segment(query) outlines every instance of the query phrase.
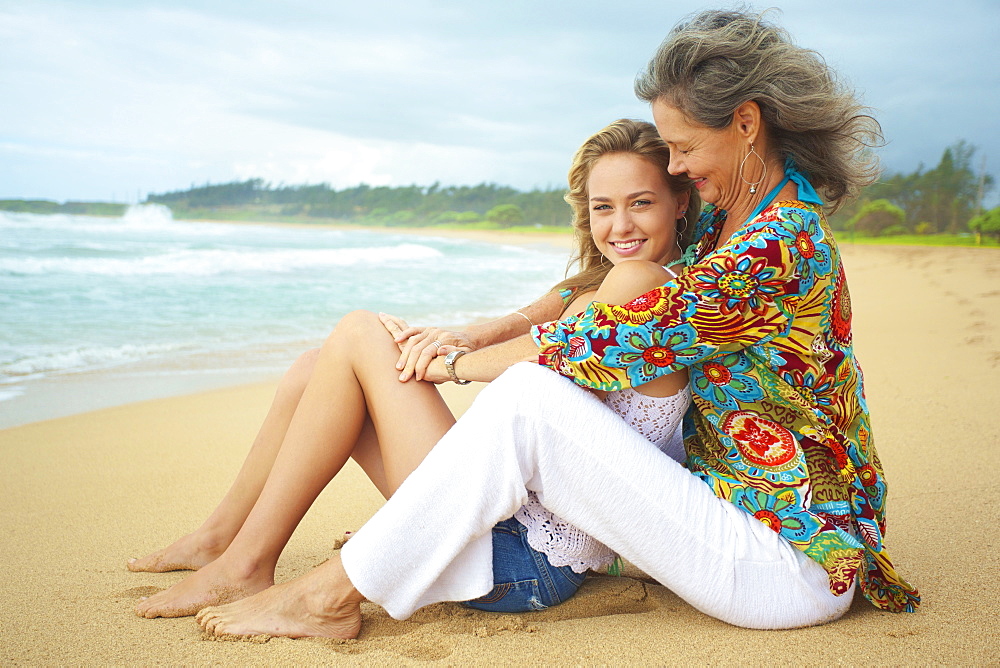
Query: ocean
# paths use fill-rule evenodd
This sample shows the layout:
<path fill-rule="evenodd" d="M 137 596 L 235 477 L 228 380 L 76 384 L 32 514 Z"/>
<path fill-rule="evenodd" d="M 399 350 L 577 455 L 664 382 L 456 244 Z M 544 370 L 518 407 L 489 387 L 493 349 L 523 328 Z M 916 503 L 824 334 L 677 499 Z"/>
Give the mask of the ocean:
<path fill-rule="evenodd" d="M 505 314 L 542 294 L 565 274 L 566 251 L 552 247 L 494 244 L 464 239 L 315 227 L 173 221 L 165 206 L 132 206 L 121 219 L 66 215 L 41 215 L 0 212 L 0 428 L 118 404 L 240 383 L 276 378 L 303 350 L 319 345 L 343 314 L 361 308 L 397 314 L 412 324 L 456 325 Z"/>

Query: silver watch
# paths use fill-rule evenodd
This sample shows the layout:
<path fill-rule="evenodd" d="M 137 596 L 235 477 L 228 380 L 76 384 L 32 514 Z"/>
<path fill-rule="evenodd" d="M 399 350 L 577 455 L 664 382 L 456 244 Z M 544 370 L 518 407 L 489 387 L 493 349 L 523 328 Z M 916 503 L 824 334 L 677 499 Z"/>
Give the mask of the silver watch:
<path fill-rule="evenodd" d="M 456 360 L 461 356 L 466 354 L 466 351 L 460 350 L 456 350 L 449 353 L 445 356 L 444 363 L 451 380 L 455 383 L 461 385 L 469 384 L 472 381 L 466 380 L 461 380 L 457 375 L 454 365 Z"/>

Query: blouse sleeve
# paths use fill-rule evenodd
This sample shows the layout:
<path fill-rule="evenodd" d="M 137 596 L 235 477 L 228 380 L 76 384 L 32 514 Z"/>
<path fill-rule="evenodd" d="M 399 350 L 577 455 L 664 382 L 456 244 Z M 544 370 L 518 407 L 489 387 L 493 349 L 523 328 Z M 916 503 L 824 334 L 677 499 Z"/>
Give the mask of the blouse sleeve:
<path fill-rule="evenodd" d="M 623 305 L 594 303 L 578 316 L 539 325 L 531 331 L 539 349 L 539 362 L 581 385 L 595 389 L 614 390 L 643 384 L 656 378 L 687 367 L 719 352 L 729 352 L 764 342 L 787 333 L 800 298 L 802 286 L 796 266 L 795 236 L 783 227 L 762 226 L 692 265 L 681 276 Z"/>
<path fill-rule="evenodd" d="M 573 300 L 579 292 L 579 287 L 573 287 L 571 288 L 564 289 L 559 292 L 562 303 L 563 309 L 567 308 L 571 304 Z"/>

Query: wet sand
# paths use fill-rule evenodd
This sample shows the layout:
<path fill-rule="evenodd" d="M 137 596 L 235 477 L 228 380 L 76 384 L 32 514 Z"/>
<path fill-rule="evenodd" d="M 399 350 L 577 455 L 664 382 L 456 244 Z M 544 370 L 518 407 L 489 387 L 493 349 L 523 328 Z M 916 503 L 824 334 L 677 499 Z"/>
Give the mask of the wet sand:
<path fill-rule="evenodd" d="M 704 616 L 631 568 L 623 578 L 593 576 L 574 600 L 551 610 L 521 615 L 492 615 L 445 603 L 428 607 L 406 621 L 394 621 L 374 605 L 364 604 L 365 628 L 357 641 L 271 639 L 266 642 L 219 642 L 204 638 L 192 618 L 145 620 L 131 612 L 138 598 L 177 583 L 185 573 L 135 574 L 123 568 L 126 558 L 144 554 L 195 528 L 220 499 L 235 474 L 270 401 L 274 383 L 263 383 L 121 406 L 0 431 L 0 468 L 4 473 L 0 565 L 8 576 L 0 608 L 0 662 L 7 665 L 266 664 L 586 664 L 789 663 L 798 664 L 1000 664 L 995 526 L 1000 520 L 1000 427 L 996 417 L 1000 397 L 1000 252 L 993 249 L 844 246 L 855 316 L 855 344 L 863 366 L 877 445 L 890 485 L 888 545 L 901 573 L 920 588 L 925 602 L 917 614 L 895 615 L 878 611 L 859 597 L 845 619 L 822 627 L 776 632 L 741 630 Z M 281 557 L 276 579 L 285 581 L 324 561 L 342 530 L 358 528 L 379 506 L 382 498 L 351 463 L 317 501 Z M 448 400 L 457 411 L 464 410 L 479 388 L 446 385 Z"/>

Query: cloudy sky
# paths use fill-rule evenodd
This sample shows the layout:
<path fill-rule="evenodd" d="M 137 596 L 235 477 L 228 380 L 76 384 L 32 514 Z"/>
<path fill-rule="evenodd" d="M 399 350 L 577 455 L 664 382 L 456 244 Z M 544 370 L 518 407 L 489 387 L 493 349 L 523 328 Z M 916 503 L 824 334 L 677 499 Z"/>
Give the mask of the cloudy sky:
<path fill-rule="evenodd" d="M 672 25 L 690 11 L 725 3 L 660 1 L 374 0 L 347 3 L 340 0 L 162 0 L 0 0 L 0 197 L 135 201 L 151 193 L 255 177 L 286 184 L 327 182 L 337 188 L 358 184 L 469 184 L 487 181 L 523 188 L 562 186 L 571 154 L 584 138 L 617 117 L 650 118 L 649 109 L 633 97 L 632 81 Z M 997 44 L 1000 4 L 997 0 L 907 1 L 773 0 L 782 11 L 776 18 L 804 46 L 818 50 L 876 111 L 889 144 L 879 152 L 888 171 L 912 171 L 920 162 L 933 167 L 946 146 L 962 138 L 977 146 L 989 172 L 1000 176 L 1000 51 Z"/>

